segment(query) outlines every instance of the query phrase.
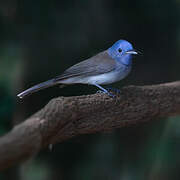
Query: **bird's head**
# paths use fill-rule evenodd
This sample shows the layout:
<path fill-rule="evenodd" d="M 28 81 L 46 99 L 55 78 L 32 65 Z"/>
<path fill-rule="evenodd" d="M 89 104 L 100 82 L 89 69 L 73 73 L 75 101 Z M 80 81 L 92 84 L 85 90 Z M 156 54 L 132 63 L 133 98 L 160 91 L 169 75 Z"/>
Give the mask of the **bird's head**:
<path fill-rule="evenodd" d="M 114 59 L 122 63 L 123 64 L 127 65 L 131 65 L 132 54 L 133 55 L 139 54 L 134 50 L 132 44 L 125 40 L 120 40 L 116 42 L 108 49 L 108 54 Z"/>

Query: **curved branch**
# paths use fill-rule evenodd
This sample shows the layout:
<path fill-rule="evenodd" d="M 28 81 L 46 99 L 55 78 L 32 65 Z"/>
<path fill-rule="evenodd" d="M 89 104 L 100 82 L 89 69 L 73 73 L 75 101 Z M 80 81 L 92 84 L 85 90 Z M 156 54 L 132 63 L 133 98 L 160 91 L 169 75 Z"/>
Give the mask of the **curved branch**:
<path fill-rule="evenodd" d="M 41 149 L 50 144 L 53 144 L 67 140 L 75 136 L 83 134 L 90 134 L 98 132 L 107 131 L 125 126 L 150 120 L 161 117 L 166 117 L 180 114 L 180 81 L 170 83 L 148 86 L 129 86 L 122 89 L 122 93 L 114 98 L 109 97 L 104 94 L 96 94 L 83 96 L 67 97 L 61 97 L 53 99 L 42 109 L 22 123 L 16 126 L 6 135 L 0 138 L 0 170 L 8 167 L 30 157 L 35 154 Z"/>

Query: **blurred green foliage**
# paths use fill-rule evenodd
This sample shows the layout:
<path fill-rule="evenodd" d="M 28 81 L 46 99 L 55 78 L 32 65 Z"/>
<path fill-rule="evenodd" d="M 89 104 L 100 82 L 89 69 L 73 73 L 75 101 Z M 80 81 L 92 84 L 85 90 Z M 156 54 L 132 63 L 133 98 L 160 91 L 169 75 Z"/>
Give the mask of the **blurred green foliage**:
<path fill-rule="evenodd" d="M 16 78 L 15 78 L 18 74 L 18 72 L 20 68 L 20 64 L 18 59 L 18 55 L 19 51 L 17 47 L 17 46 L 9 44 L 7 47 L 2 47 L 0 51 L 0 60 L 1 58 L 0 65 L 0 135 L 4 134 L 8 130 L 10 130 L 10 121 L 12 118 L 15 108 L 15 104 L 13 90 L 13 85 L 15 84 Z"/>
<path fill-rule="evenodd" d="M 124 80 L 116 84 L 116 88 L 124 85 L 133 84 L 139 85 L 161 83 L 180 79 L 180 0 L 149 0 L 145 1 L 141 0 L 110 0 L 85 0 L 52 1 L 40 0 L 23 1 L 11 0 L 2 0 L 0 3 L 0 136 L 9 130 L 13 124 L 19 123 L 45 105 L 51 98 L 62 95 L 67 96 L 87 94 L 96 92 L 96 88 L 82 85 L 76 85 L 67 87 L 63 89 L 56 87 L 39 92 L 21 101 L 15 97 L 17 93 L 35 84 L 53 77 L 59 74 L 68 67 L 107 48 L 119 39 L 126 39 L 132 43 L 135 48 L 143 52 L 143 55 L 136 58 L 133 63 L 133 69 L 130 75 Z M 83 179 L 102 179 L 141 180 L 148 179 L 159 180 L 180 179 L 180 174 L 178 168 L 180 164 L 179 152 L 180 148 L 180 117 L 156 120 L 146 123 L 113 131 L 109 134 L 99 134 L 77 137 L 69 141 L 54 146 L 53 151 L 44 150 L 34 159 L 27 162 L 22 166 L 18 168 L 13 168 L 0 174 L 0 179 L 20 179 L 24 180 L 75 179 L 79 180 Z"/>

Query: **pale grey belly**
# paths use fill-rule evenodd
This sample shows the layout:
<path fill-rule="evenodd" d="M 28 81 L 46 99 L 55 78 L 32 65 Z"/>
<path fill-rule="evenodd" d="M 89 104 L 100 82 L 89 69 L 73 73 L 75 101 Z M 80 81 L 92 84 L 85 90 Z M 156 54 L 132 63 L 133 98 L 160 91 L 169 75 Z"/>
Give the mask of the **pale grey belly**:
<path fill-rule="evenodd" d="M 60 81 L 60 83 L 69 84 L 81 83 L 82 84 L 109 84 L 119 81 L 123 79 L 128 75 L 131 70 L 131 67 L 128 67 L 124 66 L 126 67 L 121 67 L 121 69 L 119 70 L 114 71 L 107 73 L 102 74 L 93 76 L 83 77 L 77 76 L 79 77 L 74 77 L 70 78 Z"/>
<path fill-rule="evenodd" d="M 115 71 L 103 74 L 96 76 L 92 76 L 87 79 L 89 85 L 90 84 L 103 84 L 101 85 L 105 84 L 109 84 L 119 81 L 123 79 L 128 75 L 130 71 L 129 70 L 127 71 L 122 72 L 124 73 L 120 72 L 117 72 Z"/>

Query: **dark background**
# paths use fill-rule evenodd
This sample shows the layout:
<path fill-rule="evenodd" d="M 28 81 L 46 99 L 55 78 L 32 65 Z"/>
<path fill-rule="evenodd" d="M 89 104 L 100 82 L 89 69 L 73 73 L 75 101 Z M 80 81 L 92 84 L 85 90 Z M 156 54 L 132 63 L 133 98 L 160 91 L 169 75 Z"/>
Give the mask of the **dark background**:
<path fill-rule="evenodd" d="M 180 0 L 105 0 L 54 0 L 50 1 L 44 0 L 0 0 L 0 135 L 5 134 L 16 124 L 21 122 L 30 115 L 44 106 L 51 98 L 59 96 L 70 96 L 94 93 L 98 90 L 94 87 L 82 85 L 69 86 L 62 89 L 55 87 L 44 90 L 20 101 L 15 95 L 28 87 L 58 75 L 70 66 L 101 51 L 106 49 L 119 39 L 125 39 L 132 43 L 135 48 L 143 52 L 143 56 L 134 57 L 132 71 L 126 79 L 112 86 L 119 87 L 126 85 L 141 85 L 161 83 L 180 79 Z M 154 121 L 116 130 L 110 133 L 104 133 L 82 136 L 54 146 L 51 153 L 47 148 L 30 160 L 19 166 L 14 167 L 1 173 L 0 179 L 15 180 L 61 180 L 110 180 L 141 180 L 150 179 L 156 180 L 180 179 L 180 121 L 179 117 L 164 119 L 154 119 Z"/>

